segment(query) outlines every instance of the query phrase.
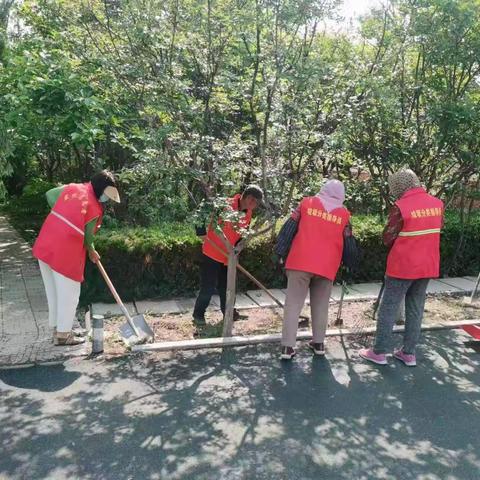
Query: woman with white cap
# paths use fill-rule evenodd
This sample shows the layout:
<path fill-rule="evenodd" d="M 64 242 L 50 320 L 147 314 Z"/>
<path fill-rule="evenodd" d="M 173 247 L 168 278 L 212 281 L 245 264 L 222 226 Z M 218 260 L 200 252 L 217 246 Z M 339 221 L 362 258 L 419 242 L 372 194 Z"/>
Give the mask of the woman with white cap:
<path fill-rule="evenodd" d="M 100 257 L 93 246 L 93 237 L 101 225 L 103 214 L 103 203 L 109 200 L 119 203 L 120 199 L 115 179 L 112 173 L 104 170 L 93 176 L 90 182 L 78 184 L 73 183 L 49 190 L 46 195 L 51 211 L 44 223 L 33 247 L 33 256 L 38 259 L 40 269 L 46 292 L 49 311 L 49 324 L 54 330 L 54 343 L 58 345 L 76 345 L 84 342 L 83 338 L 75 336 L 72 331 L 73 323 L 80 294 L 80 286 L 84 279 L 84 271 L 87 251 L 91 261 L 96 263 Z"/>

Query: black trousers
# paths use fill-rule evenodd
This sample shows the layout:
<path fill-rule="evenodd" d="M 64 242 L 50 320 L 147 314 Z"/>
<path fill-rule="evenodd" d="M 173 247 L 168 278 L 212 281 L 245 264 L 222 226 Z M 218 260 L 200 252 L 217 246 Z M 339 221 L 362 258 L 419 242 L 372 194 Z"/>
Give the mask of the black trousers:
<path fill-rule="evenodd" d="M 202 253 L 202 262 L 200 268 L 200 291 L 195 304 L 193 315 L 196 318 L 203 318 L 212 296 L 217 289 L 220 298 L 221 310 L 224 315 L 225 313 L 227 277 L 227 266 L 222 263 L 212 259 Z"/>

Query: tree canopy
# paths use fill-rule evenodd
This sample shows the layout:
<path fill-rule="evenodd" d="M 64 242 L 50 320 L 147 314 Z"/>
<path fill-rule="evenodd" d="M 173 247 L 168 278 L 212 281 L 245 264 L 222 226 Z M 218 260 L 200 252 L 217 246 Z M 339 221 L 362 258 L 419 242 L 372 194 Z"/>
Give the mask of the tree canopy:
<path fill-rule="evenodd" d="M 428 188 L 450 201 L 478 188 L 480 159 L 480 0 L 392 0 L 361 18 L 358 32 L 336 32 L 326 20 L 335 18 L 340 1 L 329 0 L 27 0 L 17 3 L 1 0 L 0 18 L 5 29 L 9 18 L 20 25 L 9 29 L 0 46 L 0 176 L 10 193 L 18 192 L 32 177 L 61 182 L 84 180 L 102 166 L 119 172 L 127 201 L 125 216 L 132 222 L 155 223 L 166 216 L 182 221 L 206 197 L 225 194 L 248 183 L 259 183 L 278 212 L 285 213 L 299 196 L 317 191 L 323 178 L 334 176 L 345 181 L 351 205 L 364 211 L 379 210 L 388 205 L 387 175 L 405 165 L 416 171 Z"/>

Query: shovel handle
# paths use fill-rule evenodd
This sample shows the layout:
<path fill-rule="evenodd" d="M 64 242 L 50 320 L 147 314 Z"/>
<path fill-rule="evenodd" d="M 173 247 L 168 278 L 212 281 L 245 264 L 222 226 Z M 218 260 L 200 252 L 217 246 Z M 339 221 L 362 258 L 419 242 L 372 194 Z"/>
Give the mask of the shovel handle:
<path fill-rule="evenodd" d="M 274 300 L 277 305 L 283 309 L 285 308 L 285 305 L 279 300 L 257 279 L 242 266 L 241 265 L 237 263 L 237 268 L 246 276 L 262 290 L 272 299 Z M 307 321 L 308 323 L 309 318 L 308 316 L 300 314 L 299 318 Z"/>
<path fill-rule="evenodd" d="M 376 316 L 381 300 L 385 287 L 385 276 L 382 281 L 382 283 L 378 296 L 373 305 L 373 310 L 372 317 L 374 321 L 376 318 Z"/>
<path fill-rule="evenodd" d="M 343 325 L 343 321 L 342 316 L 343 305 L 346 288 L 346 286 L 345 281 L 342 281 L 341 294 L 336 319 L 334 325 L 339 326 Z"/>
<path fill-rule="evenodd" d="M 97 264 L 101 274 L 120 308 L 125 316 L 130 326 L 133 330 L 136 336 L 139 337 L 139 332 L 136 326 L 135 326 L 129 313 L 122 301 L 114 286 L 104 268 L 100 260 L 97 260 L 96 264 Z"/>
<path fill-rule="evenodd" d="M 267 294 L 271 299 L 275 301 L 276 304 L 282 308 L 284 308 L 284 304 L 277 299 L 266 287 L 251 274 L 243 267 L 237 262 L 237 269 L 243 273 L 248 278 Z M 218 251 L 227 257 L 227 254 L 212 241 L 207 237 L 207 241 Z"/>
<path fill-rule="evenodd" d="M 282 308 L 284 308 L 284 304 L 275 297 L 263 284 L 252 275 L 243 267 L 239 264 L 237 264 L 237 268 L 254 283 L 268 295 L 271 299 L 275 301 L 276 304 Z"/>

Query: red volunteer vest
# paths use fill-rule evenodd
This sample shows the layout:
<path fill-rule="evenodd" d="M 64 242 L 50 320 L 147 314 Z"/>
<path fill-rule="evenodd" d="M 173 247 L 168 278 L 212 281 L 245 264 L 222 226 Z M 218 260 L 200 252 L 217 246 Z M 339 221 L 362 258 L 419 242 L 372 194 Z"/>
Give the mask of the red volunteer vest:
<path fill-rule="evenodd" d="M 294 238 L 286 263 L 286 269 L 308 272 L 334 281 L 341 261 L 343 250 L 343 232 L 350 219 L 350 212 L 345 208 L 339 208 L 327 213 L 319 197 L 305 197 L 300 204 L 300 219 L 297 233 Z"/>
<path fill-rule="evenodd" d="M 401 211 L 403 222 L 403 228 L 396 239 L 388 255 L 386 274 L 392 277 L 403 279 L 435 278 L 439 276 L 440 256 L 440 233 L 443 221 L 443 210 L 444 206 L 442 201 L 430 195 L 422 188 L 414 188 L 409 190 L 395 203 Z"/>
<path fill-rule="evenodd" d="M 203 254 L 219 262 L 226 264 L 228 263 L 227 254 L 223 255 L 210 242 L 212 242 L 225 253 L 225 248 L 224 244 L 218 235 L 214 231 L 210 224 L 207 234 L 207 237 L 204 241 L 202 248 Z M 234 224 L 230 222 L 219 222 L 223 232 L 232 246 L 242 237 L 237 231 L 238 229 L 247 228 L 251 222 L 252 214 L 252 210 L 247 210 L 244 217 L 238 223 Z M 241 195 L 237 194 L 232 198 L 228 200 L 229 204 L 229 208 L 233 211 L 238 211 L 240 202 Z"/>
<path fill-rule="evenodd" d="M 103 214 L 103 210 L 95 195 L 91 183 L 83 184 L 68 184 L 63 190 L 45 221 L 33 247 L 33 256 L 47 264 L 55 271 L 75 281 L 80 282 L 84 281 L 84 272 L 86 257 L 86 250 L 84 243 L 85 224 L 97 217 L 96 232 L 100 226 Z"/>

